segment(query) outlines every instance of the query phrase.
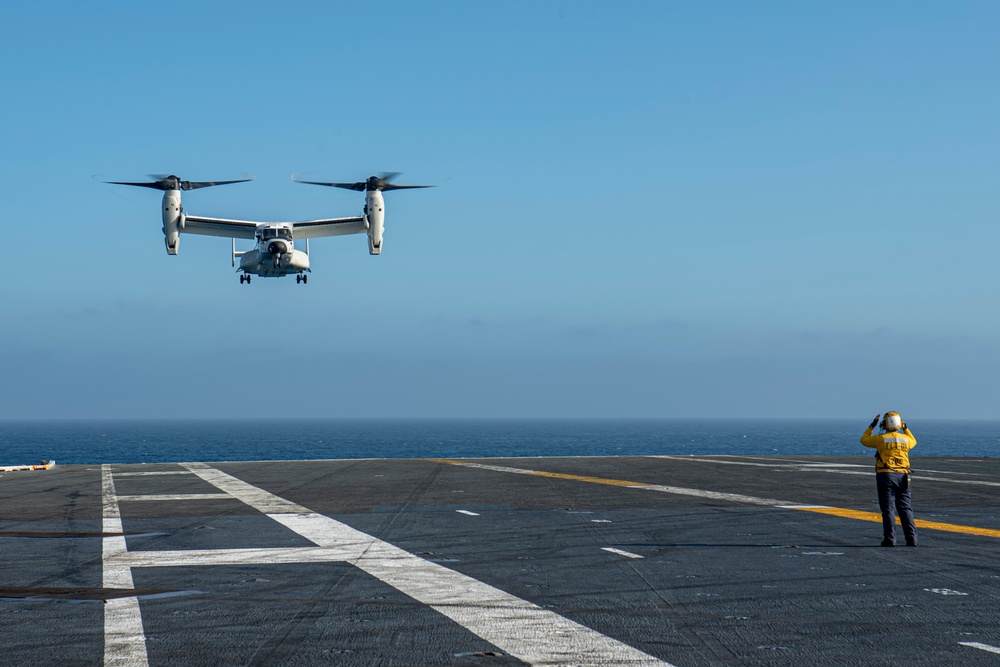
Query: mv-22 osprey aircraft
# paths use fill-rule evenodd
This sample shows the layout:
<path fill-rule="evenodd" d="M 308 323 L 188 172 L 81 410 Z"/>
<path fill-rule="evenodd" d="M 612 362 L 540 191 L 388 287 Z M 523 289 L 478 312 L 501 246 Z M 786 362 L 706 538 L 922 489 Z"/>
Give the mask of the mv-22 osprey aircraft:
<path fill-rule="evenodd" d="M 163 176 L 153 175 L 153 182 L 112 182 L 108 183 L 150 188 L 164 191 L 161 208 L 166 249 L 169 255 L 178 255 L 180 233 L 232 237 L 232 265 L 239 258 L 240 283 L 250 284 L 252 275 L 263 277 L 279 277 L 296 273 L 296 283 L 306 283 L 310 269 L 308 242 L 310 238 L 367 233 L 370 255 L 380 255 L 384 226 L 384 203 L 382 192 L 392 190 L 434 187 L 423 185 L 399 185 L 390 182 L 398 173 L 385 173 L 380 176 L 372 176 L 365 181 L 350 183 L 305 181 L 293 176 L 295 182 L 342 188 L 365 192 L 365 208 L 360 216 L 274 223 L 205 217 L 186 214 L 181 203 L 181 191 L 250 181 L 254 178 L 234 180 L 202 182 L 181 180 L 175 175 Z M 256 247 L 247 251 L 236 251 L 236 238 L 255 239 Z M 298 239 L 305 239 L 305 251 L 295 250 L 294 243 Z"/>

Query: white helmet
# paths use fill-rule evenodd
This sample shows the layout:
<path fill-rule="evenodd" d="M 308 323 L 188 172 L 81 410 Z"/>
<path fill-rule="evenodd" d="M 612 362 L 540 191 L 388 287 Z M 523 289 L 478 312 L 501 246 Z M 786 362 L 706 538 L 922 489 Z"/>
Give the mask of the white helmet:
<path fill-rule="evenodd" d="M 883 429 L 887 431 L 895 431 L 901 429 L 903 423 L 900 414 L 894 411 L 886 412 L 882 424 Z"/>

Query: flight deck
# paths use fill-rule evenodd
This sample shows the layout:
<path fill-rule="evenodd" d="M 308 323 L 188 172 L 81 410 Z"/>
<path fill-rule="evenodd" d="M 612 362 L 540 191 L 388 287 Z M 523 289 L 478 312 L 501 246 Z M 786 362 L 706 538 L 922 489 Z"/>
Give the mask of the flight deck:
<path fill-rule="evenodd" d="M 394 459 L 57 466 L 49 470 L 4 472 L 0 477 L 0 602 L 3 665 L 401 665 L 872 665 L 1000 665 L 1000 459 L 914 458 L 913 499 L 919 546 L 883 548 L 871 457 L 666 456 L 561 458 Z"/>

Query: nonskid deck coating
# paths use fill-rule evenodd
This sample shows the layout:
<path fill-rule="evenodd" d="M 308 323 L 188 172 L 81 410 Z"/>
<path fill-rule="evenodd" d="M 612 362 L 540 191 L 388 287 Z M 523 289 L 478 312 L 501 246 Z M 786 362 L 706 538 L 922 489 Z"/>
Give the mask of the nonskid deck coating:
<path fill-rule="evenodd" d="M 870 457 L 598 457 L 455 460 L 415 459 L 85 466 L 6 474 L 0 478 L 0 601 L 5 665 L 370 665 L 635 664 L 711 665 L 850 664 L 1000 664 L 1000 568 L 995 555 L 1000 544 L 1000 460 L 920 458 L 914 478 L 914 510 L 920 523 L 918 548 L 882 549 Z"/>

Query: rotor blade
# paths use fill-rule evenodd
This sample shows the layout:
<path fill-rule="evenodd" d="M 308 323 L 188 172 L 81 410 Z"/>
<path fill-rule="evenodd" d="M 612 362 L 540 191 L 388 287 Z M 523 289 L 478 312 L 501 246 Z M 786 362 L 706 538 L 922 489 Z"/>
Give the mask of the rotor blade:
<path fill-rule="evenodd" d="M 153 189 L 164 190 L 166 189 L 162 181 L 158 181 L 154 182 L 104 182 L 110 184 L 116 184 L 132 186 L 145 187 Z"/>
<path fill-rule="evenodd" d="M 293 180 L 298 183 L 311 184 L 330 187 L 334 187 L 358 191 L 365 191 L 366 187 L 366 182 L 345 183 L 337 182 L 320 182 L 303 180 L 293 177 Z"/>
<path fill-rule="evenodd" d="M 435 186 L 421 185 L 403 185 L 391 183 L 392 180 L 401 174 L 401 172 L 384 172 L 378 177 L 371 177 L 368 182 L 370 188 L 373 184 L 377 190 L 386 191 L 403 189 L 426 188 Z"/>
<path fill-rule="evenodd" d="M 404 189 L 409 189 L 426 188 L 437 187 L 432 185 L 404 185 L 388 184 L 383 185 L 381 189 L 385 191 Z"/>
<path fill-rule="evenodd" d="M 256 179 L 252 177 L 243 179 L 222 181 L 204 182 L 181 181 L 180 186 L 182 190 L 192 190 L 202 188 L 251 181 Z"/>

